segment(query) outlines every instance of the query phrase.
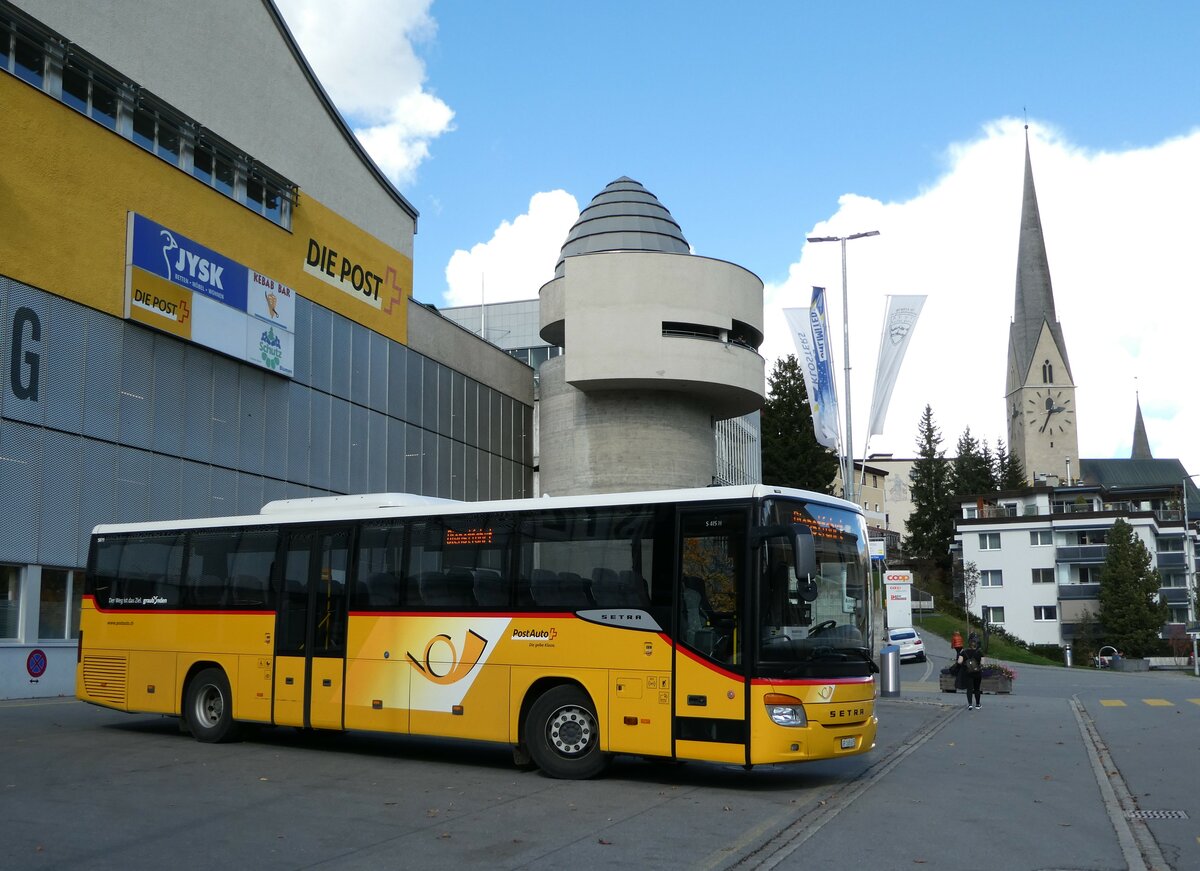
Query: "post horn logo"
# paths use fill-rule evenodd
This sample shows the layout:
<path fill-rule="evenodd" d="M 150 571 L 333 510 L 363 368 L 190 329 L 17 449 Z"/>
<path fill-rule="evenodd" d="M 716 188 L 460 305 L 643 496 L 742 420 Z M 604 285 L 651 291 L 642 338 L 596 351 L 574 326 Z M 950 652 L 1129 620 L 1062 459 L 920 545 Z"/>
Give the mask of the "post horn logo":
<path fill-rule="evenodd" d="M 830 685 L 824 685 L 818 688 L 817 693 L 820 699 L 827 702 L 831 699 L 834 693 L 834 687 Z"/>
<path fill-rule="evenodd" d="M 428 680 L 438 685 L 450 685 L 464 678 L 477 664 L 487 645 L 487 640 L 474 631 L 469 629 L 465 638 L 463 654 L 460 660 L 453 642 L 449 635 L 444 633 L 439 634 L 430 639 L 420 660 L 410 652 L 405 653 L 412 667 Z M 443 643 L 449 650 L 449 656 L 445 658 L 439 657 L 435 658 L 433 653 L 435 646 Z M 445 673 L 439 673 L 435 666 L 435 661 L 439 667 L 448 663 L 450 667 Z"/>

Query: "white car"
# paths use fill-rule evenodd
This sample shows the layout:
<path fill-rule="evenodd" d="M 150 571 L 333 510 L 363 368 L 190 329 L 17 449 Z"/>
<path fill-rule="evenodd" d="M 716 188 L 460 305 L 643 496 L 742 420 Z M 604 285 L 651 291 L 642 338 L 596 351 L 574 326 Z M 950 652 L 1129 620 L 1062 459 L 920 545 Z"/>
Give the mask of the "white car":
<path fill-rule="evenodd" d="M 922 639 L 915 629 L 910 627 L 900 627 L 898 628 L 889 628 L 886 633 L 885 644 L 898 646 L 900 650 L 900 658 L 902 662 L 906 660 L 921 662 L 926 661 L 926 655 Z"/>

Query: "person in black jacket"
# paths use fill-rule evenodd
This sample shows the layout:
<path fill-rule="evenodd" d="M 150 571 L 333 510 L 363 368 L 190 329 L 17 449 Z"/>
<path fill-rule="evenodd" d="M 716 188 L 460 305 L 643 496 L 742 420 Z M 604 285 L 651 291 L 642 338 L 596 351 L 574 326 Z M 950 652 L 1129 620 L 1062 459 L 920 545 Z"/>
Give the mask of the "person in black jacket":
<path fill-rule="evenodd" d="M 969 710 L 981 707 L 982 655 L 979 645 L 979 636 L 975 633 L 970 633 L 967 647 L 961 650 L 957 659 L 958 668 L 957 681 L 957 688 L 966 689 Z M 972 704 L 972 693 L 975 700 Z"/>

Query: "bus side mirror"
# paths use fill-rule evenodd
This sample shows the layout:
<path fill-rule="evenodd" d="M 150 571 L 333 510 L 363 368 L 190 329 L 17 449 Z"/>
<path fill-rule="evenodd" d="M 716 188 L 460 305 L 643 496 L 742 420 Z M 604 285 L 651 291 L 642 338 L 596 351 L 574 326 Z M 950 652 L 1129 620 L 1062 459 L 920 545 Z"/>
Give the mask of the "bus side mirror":
<path fill-rule="evenodd" d="M 794 560 L 794 569 L 796 578 L 800 580 L 799 595 L 804 601 L 809 602 L 815 601 L 819 593 L 817 584 L 813 577 L 817 572 L 815 548 L 811 532 L 806 526 L 792 526 L 792 540 Z"/>

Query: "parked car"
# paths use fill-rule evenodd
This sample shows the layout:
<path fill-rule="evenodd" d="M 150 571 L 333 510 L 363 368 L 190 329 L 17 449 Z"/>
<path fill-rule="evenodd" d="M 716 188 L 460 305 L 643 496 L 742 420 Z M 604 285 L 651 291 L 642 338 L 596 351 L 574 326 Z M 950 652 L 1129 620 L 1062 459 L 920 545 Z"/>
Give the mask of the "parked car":
<path fill-rule="evenodd" d="M 912 627 L 888 628 L 885 638 L 885 644 L 891 644 L 900 647 L 900 661 L 910 660 L 920 662 L 926 661 L 926 655 L 923 642 L 918 632 Z"/>

